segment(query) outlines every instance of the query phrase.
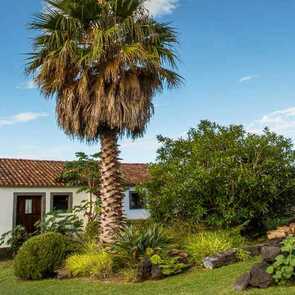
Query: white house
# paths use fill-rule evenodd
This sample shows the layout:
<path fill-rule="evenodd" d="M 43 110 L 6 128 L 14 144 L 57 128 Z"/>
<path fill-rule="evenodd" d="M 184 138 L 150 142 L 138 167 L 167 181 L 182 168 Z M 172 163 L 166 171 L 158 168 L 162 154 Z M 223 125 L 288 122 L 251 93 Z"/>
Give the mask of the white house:
<path fill-rule="evenodd" d="M 79 204 L 83 200 L 89 199 L 89 194 L 83 192 L 78 194 L 78 188 L 65 186 L 56 180 L 62 171 L 64 166 L 64 162 L 58 161 L 28 160 L 12 159 L 0 159 L 0 235 L 11 230 L 15 226 L 19 224 L 24 226 L 28 232 L 33 232 L 35 222 L 39 220 L 47 213 L 54 210 L 62 210 L 66 211 Z M 131 220 L 146 219 L 149 215 L 147 211 L 143 208 L 138 195 L 134 190 L 134 186 L 143 182 L 148 176 L 147 166 L 144 164 L 122 164 L 122 172 L 123 178 L 128 185 L 128 189 L 124 193 L 123 206 L 125 215 Z"/>

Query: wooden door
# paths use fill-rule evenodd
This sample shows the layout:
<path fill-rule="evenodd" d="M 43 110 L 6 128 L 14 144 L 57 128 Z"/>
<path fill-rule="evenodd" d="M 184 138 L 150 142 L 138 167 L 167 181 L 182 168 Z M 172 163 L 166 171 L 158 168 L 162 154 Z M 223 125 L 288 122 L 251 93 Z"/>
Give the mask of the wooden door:
<path fill-rule="evenodd" d="M 35 223 L 40 220 L 41 220 L 41 204 L 42 196 L 31 196 L 27 195 L 25 196 L 18 196 L 17 199 L 17 210 L 16 221 L 17 225 L 21 225 L 25 228 L 28 233 L 31 233 L 35 231 Z"/>

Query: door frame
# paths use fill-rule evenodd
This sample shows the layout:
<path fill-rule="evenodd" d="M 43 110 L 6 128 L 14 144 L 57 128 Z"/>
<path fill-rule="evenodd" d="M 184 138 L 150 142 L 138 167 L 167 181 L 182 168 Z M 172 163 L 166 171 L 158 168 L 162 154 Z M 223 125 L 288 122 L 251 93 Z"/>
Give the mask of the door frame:
<path fill-rule="evenodd" d="M 36 192 L 17 192 L 13 193 L 13 221 L 12 225 L 13 225 L 12 229 L 15 229 L 16 225 L 17 217 L 17 201 L 19 196 L 40 196 L 41 198 L 41 220 L 44 218 L 46 210 L 46 193 L 44 192 L 40 193 Z"/>

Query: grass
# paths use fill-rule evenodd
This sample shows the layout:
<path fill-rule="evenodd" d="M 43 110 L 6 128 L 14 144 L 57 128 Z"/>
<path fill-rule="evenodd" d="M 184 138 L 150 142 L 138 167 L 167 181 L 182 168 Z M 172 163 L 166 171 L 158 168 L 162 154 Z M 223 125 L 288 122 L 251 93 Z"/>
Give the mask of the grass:
<path fill-rule="evenodd" d="M 249 269 L 256 260 L 252 260 L 247 262 L 237 264 L 211 271 L 199 270 L 194 270 L 185 274 L 173 277 L 160 281 L 152 281 L 139 284 L 127 284 L 117 283 L 97 282 L 86 280 L 67 280 L 61 281 L 57 280 L 31 281 L 30 282 L 20 281 L 15 278 L 13 271 L 13 264 L 11 261 L 5 262 L 0 262 L 0 295 L 7 295 L 69 295 L 73 294 L 77 295 L 88 294 L 110 295 L 114 294 L 127 295 L 131 294 L 154 295 L 188 295 L 192 294 L 203 295 L 223 295 L 240 294 L 233 291 L 233 283 L 238 276 Z M 263 290 L 253 289 L 244 293 L 247 295 L 267 295 L 282 295 L 295 294 L 295 286 L 293 287 L 276 287 Z"/>

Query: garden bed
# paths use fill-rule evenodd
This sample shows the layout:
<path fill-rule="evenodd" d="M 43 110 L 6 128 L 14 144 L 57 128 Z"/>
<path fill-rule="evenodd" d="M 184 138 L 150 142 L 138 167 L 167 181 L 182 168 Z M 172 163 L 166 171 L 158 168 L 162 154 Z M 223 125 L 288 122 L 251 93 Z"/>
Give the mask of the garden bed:
<path fill-rule="evenodd" d="M 142 283 L 121 283 L 99 282 L 84 279 L 64 280 L 62 281 L 53 279 L 49 280 L 24 282 L 15 278 L 13 268 L 13 262 L 0 262 L 0 295 L 23 295 L 27 294 L 34 295 L 36 294 L 41 295 L 45 294 L 51 295 L 76 294 L 74 295 L 85 294 L 91 294 L 110 295 L 114 294 L 127 295 L 132 294 L 155 295 L 175 295 L 186 295 L 197 294 L 199 295 L 222 294 L 226 295 L 237 294 L 233 289 L 233 284 L 237 276 L 249 270 L 258 259 L 251 259 L 250 261 L 239 263 L 233 265 L 210 271 L 194 269 L 184 274 L 166 279 L 161 281 L 149 281 Z M 264 290 L 253 289 L 246 292 L 247 295 L 267 295 L 271 294 L 282 295 L 295 294 L 295 286 L 293 287 L 275 287 Z"/>

